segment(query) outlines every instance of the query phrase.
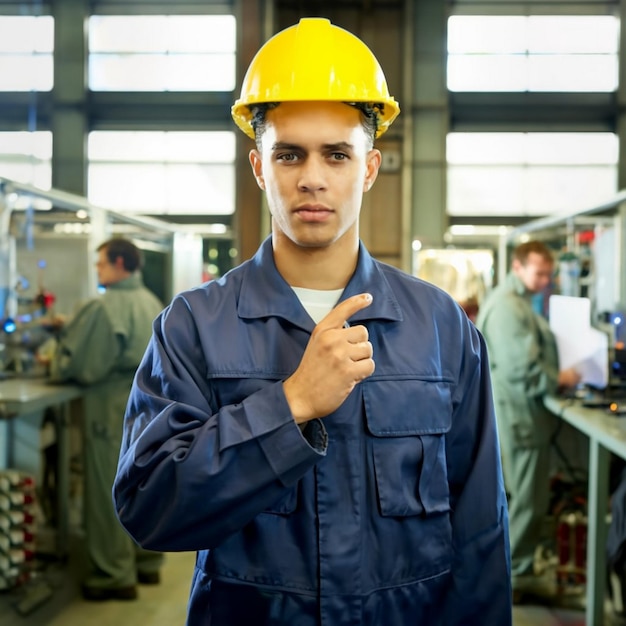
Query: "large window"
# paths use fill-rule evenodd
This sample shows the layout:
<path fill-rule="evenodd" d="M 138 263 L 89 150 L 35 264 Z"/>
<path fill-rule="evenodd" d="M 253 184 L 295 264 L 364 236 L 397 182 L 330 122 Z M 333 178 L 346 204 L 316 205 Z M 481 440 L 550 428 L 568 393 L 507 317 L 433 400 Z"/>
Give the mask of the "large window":
<path fill-rule="evenodd" d="M 45 189 L 51 188 L 52 133 L 47 131 L 25 132 L 0 132 L 0 177 L 6 178 Z"/>
<path fill-rule="evenodd" d="M 93 131 L 88 136 L 88 199 L 94 204 L 113 209 L 144 214 L 193 214 L 218 215 L 233 214 L 235 206 L 235 134 L 230 131 L 213 132 L 123 131 Z"/>
<path fill-rule="evenodd" d="M 617 87 L 618 67 L 619 20 L 611 16 L 451 16 L 448 22 L 448 58 L 447 73 L 448 89 L 452 91 L 530 91 L 613 92 Z"/>
<path fill-rule="evenodd" d="M 50 91 L 53 86 L 54 21 L 52 17 L 46 16 L 0 16 L 0 91 Z"/>
<path fill-rule="evenodd" d="M 236 20 L 233 15 L 187 15 L 183 16 L 145 15 L 141 16 L 92 16 L 89 20 L 89 88 L 95 91 L 232 91 L 235 87 Z"/>
<path fill-rule="evenodd" d="M 447 136 L 448 184 L 448 214 L 458 216 L 535 216 L 574 211 L 591 207 L 610 198 L 617 190 L 618 138 L 613 133 L 468 133 L 454 132 Z"/>

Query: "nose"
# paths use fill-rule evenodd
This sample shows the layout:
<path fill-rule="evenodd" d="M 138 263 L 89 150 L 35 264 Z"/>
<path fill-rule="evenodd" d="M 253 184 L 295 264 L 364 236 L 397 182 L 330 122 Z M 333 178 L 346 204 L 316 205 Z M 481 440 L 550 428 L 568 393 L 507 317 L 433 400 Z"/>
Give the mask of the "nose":
<path fill-rule="evenodd" d="M 304 163 L 301 169 L 301 174 L 298 183 L 299 189 L 303 191 L 318 191 L 326 188 L 326 184 L 324 172 L 324 163 L 322 159 L 309 156 Z"/>

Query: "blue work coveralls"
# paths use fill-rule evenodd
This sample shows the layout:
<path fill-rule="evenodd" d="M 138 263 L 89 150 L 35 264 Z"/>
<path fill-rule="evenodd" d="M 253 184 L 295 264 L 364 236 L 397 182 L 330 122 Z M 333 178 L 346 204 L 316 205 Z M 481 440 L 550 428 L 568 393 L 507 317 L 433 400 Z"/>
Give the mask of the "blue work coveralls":
<path fill-rule="evenodd" d="M 198 551 L 186 622 L 191 626 L 416 626 L 508 626 L 512 623 L 507 512 L 485 345 L 464 312 L 444 291 L 373 259 L 361 243 L 357 268 L 341 298 L 369 291 L 374 301 L 348 321 L 367 326 L 377 370 L 359 385 L 335 412 L 300 429 L 291 415 L 281 383 L 296 370 L 315 324 L 275 267 L 270 238 L 265 241 L 254 257 L 220 279 L 178 295 L 159 318 L 130 395 L 114 495 L 119 518 L 131 535 L 146 548 L 167 551 Z"/>

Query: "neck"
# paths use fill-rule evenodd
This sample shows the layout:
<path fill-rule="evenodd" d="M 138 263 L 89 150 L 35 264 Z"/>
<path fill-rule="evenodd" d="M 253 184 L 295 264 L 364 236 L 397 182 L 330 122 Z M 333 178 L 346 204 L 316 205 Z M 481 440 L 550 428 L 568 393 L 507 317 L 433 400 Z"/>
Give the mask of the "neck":
<path fill-rule="evenodd" d="M 274 232 L 272 238 L 275 263 L 280 274 L 291 286 L 323 290 L 341 289 L 345 287 L 353 274 L 355 270 L 358 258 L 358 238 L 334 243 L 324 247 L 302 247 L 294 243 L 283 234 Z"/>

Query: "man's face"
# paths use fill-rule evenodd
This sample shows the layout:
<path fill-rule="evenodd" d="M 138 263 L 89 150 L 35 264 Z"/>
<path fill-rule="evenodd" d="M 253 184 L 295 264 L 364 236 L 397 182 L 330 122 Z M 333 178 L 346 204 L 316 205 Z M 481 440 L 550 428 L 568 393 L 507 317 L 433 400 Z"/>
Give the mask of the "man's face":
<path fill-rule="evenodd" d="M 518 261 L 514 259 L 513 266 L 513 271 L 520 279 L 528 291 L 534 293 L 538 293 L 548 286 L 551 280 L 554 266 L 552 262 L 547 260 L 540 254 L 531 252 L 528 256 L 525 264 L 523 265 Z"/>
<path fill-rule="evenodd" d="M 98 250 L 98 258 L 96 262 L 96 267 L 98 278 L 98 283 L 105 287 L 118 282 L 128 274 L 123 269 L 123 260 L 119 256 L 115 263 L 111 263 L 109 260 L 105 249 Z"/>
<path fill-rule="evenodd" d="M 262 137 L 261 150 L 251 150 L 250 161 L 259 186 L 265 191 L 272 218 L 273 234 L 279 237 L 285 236 L 298 247 L 328 247 L 348 233 L 358 234 L 358 221 L 362 200 L 362 194 L 370 188 L 376 178 L 380 162 L 380 151 L 371 148 L 358 111 L 349 105 L 335 102 L 288 102 L 268 111 L 266 130 Z"/>

